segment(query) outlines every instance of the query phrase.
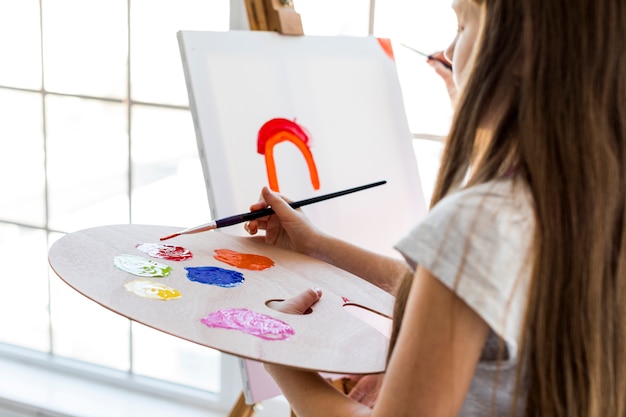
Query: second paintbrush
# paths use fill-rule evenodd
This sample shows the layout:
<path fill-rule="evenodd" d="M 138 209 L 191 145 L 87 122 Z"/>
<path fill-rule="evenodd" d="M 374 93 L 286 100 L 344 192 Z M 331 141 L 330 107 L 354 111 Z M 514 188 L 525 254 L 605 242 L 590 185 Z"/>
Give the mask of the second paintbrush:
<path fill-rule="evenodd" d="M 452 70 L 452 66 L 450 62 L 445 59 L 439 58 L 431 54 L 427 54 L 416 49 L 405 44 L 402 44 L 404 47 L 416 53 L 429 59 L 430 60 L 434 60 L 439 62 L 445 66 L 448 70 Z"/>
<path fill-rule="evenodd" d="M 197 226 L 192 227 L 170 235 L 160 238 L 161 241 L 185 234 L 197 233 L 237 224 L 273 214 L 274 210 L 270 207 L 261 210 L 240 214 L 228 217 Z M 385 180 L 356 187 L 328 194 L 318 196 L 307 199 L 289 203 L 293 209 L 319 202 L 356 192 L 377 186 L 385 184 Z"/>

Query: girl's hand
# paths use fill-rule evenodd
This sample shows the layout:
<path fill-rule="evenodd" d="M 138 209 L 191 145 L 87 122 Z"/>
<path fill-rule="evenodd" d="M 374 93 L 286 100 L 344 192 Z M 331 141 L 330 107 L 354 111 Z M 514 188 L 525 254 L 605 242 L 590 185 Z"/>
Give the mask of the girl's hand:
<path fill-rule="evenodd" d="M 319 301 L 322 295 L 322 291 L 317 288 L 312 288 L 304 291 L 296 295 L 285 300 L 276 300 L 268 303 L 269 307 L 278 311 L 289 314 L 308 314 L 313 312 L 312 309 L 313 305 Z M 374 406 L 382 382 L 383 374 L 368 375 L 350 376 L 350 378 L 355 384 L 348 394 L 348 397 L 370 408 Z"/>
<path fill-rule="evenodd" d="M 313 306 L 319 301 L 322 295 L 322 291 L 317 288 L 311 288 L 304 291 L 296 295 L 285 300 L 276 300 L 268 303 L 269 307 L 278 311 L 289 314 L 307 314 L 311 313 L 315 314 L 312 310 Z M 382 380 L 383 374 L 376 374 L 372 375 L 367 375 L 351 376 L 350 378 L 355 384 L 353 388 L 349 391 L 348 397 L 370 408 L 374 406 Z M 267 367 L 272 366 L 276 369 L 279 365 L 265 365 Z"/>
<path fill-rule="evenodd" d="M 351 377 L 352 380 L 356 382 L 355 386 L 354 386 L 347 396 L 365 405 L 372 409 L 376 401 L 381 384 L 382 384 L 383 374 L 373 374 L 371 375 L 367 375 Z"/>
<path fill-rule="evenodd" d="M 440 51 L 430 55 L 431 57 L 427 62 L 443 80 L 445 84 L 452 103 L 454 103 L 456 96 L 457 89 L 453 78 L 453 74 L 451 70 L 445 66 L 443 62 L 449 62 L 442 51 Z"/>
<path fill-rule="evenodd" d="M 300 210 L 296 210 L 289 206 L 289 200 L 271 191 L 267 187 L 263 187 L 261 194 L 260 200 L 256 203 L 250 206 L 250 211 L 255 211 L 263 209 L 269 206 L 274 210 L 275 214 L 257 219 L 246 223 L 245 228 L 250 235 L 254 235 L 260 230 L 265 230 L 265 240 L 267 243 L 308 255 L 312 255 L 317 252 L 318 241 L 321 236 L 319 231 Z"/>

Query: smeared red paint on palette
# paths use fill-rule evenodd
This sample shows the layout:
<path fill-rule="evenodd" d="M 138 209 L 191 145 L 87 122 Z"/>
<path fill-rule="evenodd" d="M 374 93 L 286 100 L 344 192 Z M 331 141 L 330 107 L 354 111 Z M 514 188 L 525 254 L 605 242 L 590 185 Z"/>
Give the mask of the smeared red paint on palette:
<path fill-rule="evenodd" d="M 206 317 L 201 319 L 202 323 L 209 327 L 236 330 L 267 340 L 283 340 L 287 339 L 296 333 L 291 326 L 280 320 L 243 308 L 231 308 L 216 311 L 211 313 Z"/>
<path fill-rule="evenodd" d="M 184 247 L 157 243 L 141 243 L 136 245 L 136 248 L 152 257 L 157 258 L 174 261 L 184 261 L 192 258 L 192 252 Z"/>
<path fill-rule="evenodd" d="M 258 271 L 266 269 L 274 266 L 274 261 L 271 259 L 265 256 L 253 254 L 240 253 L 229 249 L 216 249 L 214 258 L 217 260 L 238 268 Z"/>

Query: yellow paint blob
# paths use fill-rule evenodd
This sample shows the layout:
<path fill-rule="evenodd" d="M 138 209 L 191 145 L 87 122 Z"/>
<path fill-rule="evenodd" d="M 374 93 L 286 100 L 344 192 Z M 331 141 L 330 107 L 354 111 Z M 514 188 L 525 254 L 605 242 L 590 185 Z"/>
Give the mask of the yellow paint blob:
<path fill-rule="evenodd" d="M 164 284 L 147 279 L 138 279 L 125 283 L 124 287 L 129 291 L 144 298 L 166 300 L 181 298 L 181 294 L 179 291 Z"/>

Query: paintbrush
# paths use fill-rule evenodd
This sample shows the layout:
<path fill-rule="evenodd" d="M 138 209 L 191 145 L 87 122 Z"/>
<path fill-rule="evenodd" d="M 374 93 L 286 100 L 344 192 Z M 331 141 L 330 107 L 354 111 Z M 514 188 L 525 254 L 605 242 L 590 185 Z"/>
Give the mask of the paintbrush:
<path fill-rule="evenodd" d="M 159 239 L 162 241 L 185 234 L 197 233 L 237 224 L 273 214 L 274 210 L 270 207 L 264 209 L 236 215 L 213 221 L 197 226 L 191 227 L 164 237 Z M 334 198 L 366 189 L 385 184 L 385 180 L 356 187 L 299 201 L 288 203 L 294 209 L 304 206 Z"/>
<path fill-rule="evenodd" d="M 435 57 L 431 54 L 427 54 L 407 45 L 402 43 L 401 45 L 412 51 L 429 59 L 437 61 L 443 64 L 448 70 L 452 70 L 452 65 L 446 60 L 439 58 Z"/>

